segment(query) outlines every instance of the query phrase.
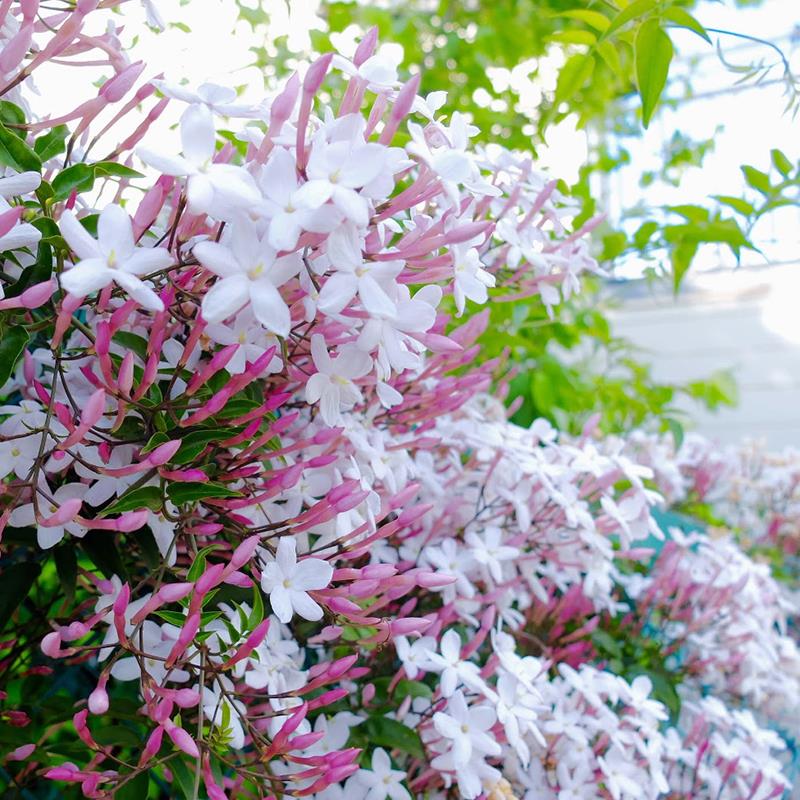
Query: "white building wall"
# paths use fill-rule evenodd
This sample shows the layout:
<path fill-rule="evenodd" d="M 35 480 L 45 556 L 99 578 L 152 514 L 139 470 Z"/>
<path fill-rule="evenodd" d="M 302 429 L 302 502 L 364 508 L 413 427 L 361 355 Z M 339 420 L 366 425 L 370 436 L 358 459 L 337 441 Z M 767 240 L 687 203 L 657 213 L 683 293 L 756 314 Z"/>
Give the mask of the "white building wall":
<path fill-rule="evenodd" d="M 623 284 L 609 287 L 612 298 L 621 305 L 610 313 L 614 332 L 628 339 L 644 351 L 643 356 L 652 361 L 655 377 L 666 381 L 683 382 L 708 376 L 713 370 L 732 369 L 739 388 L 739 406 L 712 413 L 691 409 L 698 431 L 723 442 L 734 442 L 746 437 L 765 438 L 773 449 L 789 445 L 800 447 L 800 263 L 712 272 L 694 276 L 675 299 L 664 290 L 652 291 L 642 285 Z"/>

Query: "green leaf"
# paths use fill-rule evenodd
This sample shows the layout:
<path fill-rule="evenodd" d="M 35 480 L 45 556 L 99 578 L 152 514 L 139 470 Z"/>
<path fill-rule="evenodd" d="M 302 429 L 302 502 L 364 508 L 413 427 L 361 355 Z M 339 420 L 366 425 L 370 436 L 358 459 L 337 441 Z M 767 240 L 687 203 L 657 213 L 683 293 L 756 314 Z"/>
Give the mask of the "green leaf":
<path fill-rule="evenodd" d="M 416 758 L 424 758 L 424 749 L 420 738 L 416 731 L 409 728 L 397 721 L 386 717 L 371 717 L 354 729 L 360 733 L 365 734 L 367 739 L 371 744 L 392 749 L 398 749 L 411 755 Z"/>
<path fill-rule="evenodd" d="M 163 503 L 161 489 L 157 486 L 142 486 L 126 492 L 100 512 L 102 516 L 106 516 L 146 508 L 156 512 L 161 510 Z"/>
<path fill-rule="evenodd" d="M 65 151 L 65 141 L 69 134 L 69 128 L 65 125 L 61 124 L 54 127 L 49 131 L 36 139 L 33 146 L 36 153 L 43 163 Z"/>
<path fill-rule="evenodd" d="M 64 544 L 54 549 L 54 556 L 57 572 L 62 589 L 67 600 L 71 602 L 74 596 L 77 578 L 77 571 L 78 567 L 75 547 L 71 540 Z"/>
<path fill-rule="evenodd" d="M 599 12 L 586 9 L 572 9 L 558 14 L 559 17 L 575 19 L 583 22 L 601 32 L 606 31 L 610 25 L 610 21 L 606 16 Z"/>
<path fill-rule="evenodd" d="M 152 435 L 148 441 L 140 451 L 140 455 L 147 454 L 168 441 L 170 441 L 170 437 L 165 433 L 161 432 L 157 432 Z"/>
<path fill-rule="evenodd" d="M 605 655 L 614 657 L 618 659 L 622 659 L 622 649 L 620 644 L 608 631 L 601 629 L 596 629 L 591 636 L 593 644 Z"/>
<path fill-rule="evenodd" d="M 108 176 L 127 178 L 140 178 L 145 176 L 143 174 L 127 166 L 111 161 L 104 161 L 100 162 L 96 162 L 90 165 L 96 177 L 110 177 Z"/>
<path fill-rule="evenodd" d="M 741 214 L 748 217 L 752 215 L 755 211 L 755 207 L 747 201 L 741 198 L 725 195 L 713 195 L 712 197 L 720 203 L 729 207 Z"/>
<path fill-rule="evenodd" d="M 698 241 L 682 241 L 671 251 L 671 261 L 673 281 L 673 289 L 676 294 L 679 290 L 681 282 L 689 268 L 698 248 Z"/>
<path fill-rule="evenodd" d="M 771 194 L 771 186 L 769 176 L 765 173 L 749 165 L 742 165 L 741 170 L 748 185 L 765 195 Z"/>
<path fill-rule="evenodd" d="M 241 493 L 230 489 L 223 485 L 214 483 L 174 482 L 167 487 L 167 495 L 177 505 L 199 501 L 212 498 L 242 497 Z"/>
<path fill-rule="evenodd" d="M 86 164 L 80 163 L 67 167 L 56 175 L 51 182 L 54 193 L 55 200 L 63 200 L 68 198 L 74 190 L 79 193 L 90 191 L 94 183 L 94 173 L 90 166 Z"/>
<path fill-rule="evenodd" d="M 93 731 L 93 736 L 98 743 L 102 745 L 118 745 L 138 748 L 142 745 L 141 737 L 134 731 L 121 725 L 114 725 Z"/>
<path fill-rule="evenodd" d="M 25 268 L 16 282 L 5 290 L 6 297 L 12 297 L 17 296 L 34 284 L 43 282 L 49 279 L 52 274 L 53 261 L 52 248 L 50 244 L 40 241 L 37 250 L 36 262 Z"/>
<path fill-rule="evenodd" d="M 173 459 L 174 463 L 179 464 L 184 464 L 192 461 L 199 456 L 208 444 L 224 440 L 234 435 L 236 431 L 232 429 L 204 429 L 189 433 L 183 437 L 181 445 Z"/>
<path fill-rule="evenodd" d="M 146 769 L 134 778 L 130 780 L 114 792 L 114 796 L 115 800 L 147 800 L 149 792 L 149 775 Z"/>
<path fill-rule="evenodd" d="M 127 349 L 132 350 L 144 362 L 147 358 L 147 349 L 148 343 L 145 338 L 133 333 L 126 331 L 119 331 L 111 338 L 122 345 Z"/>
<path fill-rule="evenodd" d="M 644 127 L 647 128 L 664 89 L 674 51 L 670 38 L 663 30 L 657 19 L 649 19 L 642 24 L 637 33 L 635 43 L 635 59 L 637 80 L 642 104 L 642 119 Z"/>
<path fill-rule="evenodd" d="M 25 328 L 19 325 L 4 331 L 0 337 L 0 388 L 6 383 L 13 373 L 16 365 L 22 355 L 29 340 L 29 334 Z"/>
<path fill-rule="evenodd" d="M 4 623 L 9 620 L 14 611 L 27 596 L 41 569 L 39 563 L 17 563 L 3 569 L 2 574 L 2 590 L 0 594 L 0 618 Z"/>
<path fill-rule="evenodd" d="M 115 574 L 119 576 L 124 580 L 127 576 L 127 572 L 118 551 L 114 534 L 107 531 L 91 531 L 79 540 L 79 545 L 89 557 L 95 566 L 102 571 L 105 576 L 110 578 Z"/>
<path fill-rule="evenodd" d="M 694 18 L 691 14 L 681 7 L 675 6 L 671 6 L 662 12 L 663 18 L 668 20 L 676 26 L 688 29 L 694 32 L 711 45 L 711 39 L 703 25 Z"/>
<path fill-rule="evenodd" d="M 676 451 L 680 448 L 683 442 L 685 433 L 683 425 L 677 420 L 669 417 L 664 419 L 664 422 L 667 428 L 673 436 L 674 444 Z"/>
<path fill-rule="evenodd" d="M 642 250 L 650 241 L 654 233 L 658 230 L 659 226 L 657 222 L 653 221 L 647 221 L 641 225 L 634 235 L 633 238 L 633 243 L 637 249 Z"/>
<path fill-rule="evenodd" d="M 553 41 L 571 44 L 578 44 L 592 46 L 598 41 L 596 35 L 589 31 L 577 29 L 568 30 L 554 33 L 551 38 Z"/>
<path fill-rule="evenodd" d="M 625 8 L 612 20 L 602 38 L 606 38 L 623 26 L 633 20 L 643 16 L 657 6 L 658 0 L 636 0 Z"/>
<path fill-rule="evenodd" d="M 194 785 L 194 772 L 183 760 L 171 759 L 168 765 L 173 775 L 174 779 L 173 785 L 176 784 L 186 800 L 192 800 L 195 798 Z"/>
<path fill-rule="evenodd" d="M 668 206 L 667 209 L 682 216 L 690 222 L 698 223 L 708 221 L 710 214 L 709 210 L 701 206 L 688 204 L 682 204 L 684 205 Z"/>
<path fill-rule="evenodd" d="M 253 589 L 253 606 L 250 614 L 247 620 L 247 627 L 251 630 L 255 628 L 265 618 L 265 612 L 263 598 L 261 590 L 258 584 L 254 584 Z"/>
<path fill-rule="evenodd" d="M 208 554 L 217 549 L 217 545 L 211 545 L 198 552 L 187 575 L 187 581 L 193 582 L 197 580 L 203 572 Z"/>
<path fill-rule="evenodd" d="M 575 54 L 567 61 L 559 72 L 554 99 L 556 105 L 571 99 L 586 83 L 592 75 L 595 64 L 594 56 L 588 54 Z"/>
<path fill-rule="evenodd" d="M 5 124 L 20 125 L 24 125 L 26 121 L 24 110 L 12 102 L 5 100 L 0 100 L 0 123 Z M 20 130 L 16 135 L 24 137 L 26 132 Z M 15 134 L 18 131 L 14 130 Z"/>
<path fill-rule="evenodd" d="M 782 151 L 778 149 L 771 149 L 771 159 L 774 166 L 781 174 L 786 179 L 792 171 L 792 164 L 790 161 Z"/>
<path fill-rule="evenodd" d="M 403 699 L 407 696 L 414 698 L 422 697 L 428 699 L 432 698 L 433 693 L 430 687 L 426 684 L 422 682 L 405 679 L 401 679 L 397 684 L 395 688 L 395 695 L 399 701 Z"/>
<path fill-rule="evenodd" d="M 608 67 L 616 76 L 627 84 L 628 82 L 628 77 L 627 73 L 623 67 L 617 47 L 612 43 L 608 41 L 601 41 L 597 44 L 596 49 L 599 55 Z"/>
<path fill-rule="evenodd" d="M 0 124 L 0 163 L 20 171 L 30 171 L 41 172 L 41 160 L 34 150 L 4 125 Z"/>

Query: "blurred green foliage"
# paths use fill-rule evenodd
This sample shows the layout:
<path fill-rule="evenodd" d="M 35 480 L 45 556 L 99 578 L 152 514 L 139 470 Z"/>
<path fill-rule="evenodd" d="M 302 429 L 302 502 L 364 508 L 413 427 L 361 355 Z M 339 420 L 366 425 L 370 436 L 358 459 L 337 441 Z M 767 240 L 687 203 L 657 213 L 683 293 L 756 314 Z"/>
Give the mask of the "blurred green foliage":
<path fill-rule="evenodd" d="M 674 65 L 676 29 L 690 31 L 714 49 L 710 33 L 703 26 L 697 0 L 402 0 L 378 2 L 325 1 L 321 5 L 322 29 L 310 32 L 314 52 L 334 50 L 339 37 L 377 25 L 382 40 L 403 46 L 405 67 L 422 73 L 421 94 L 447 88 L 448 110 L 466 112 L 480 129 L 477 141 L 498 141 L 510 148 L 534 152 L 558 133 L 554 126 L 570 117 L 587 132 L 590 153 L 575 185 L 558 187 L 581 200 L 583 209 L 573 223 L 574 228 L 605 210 L 598 199 L 600 179 L 631 161 L 625 142 L 640 135 L 662 104 L 677 102 L 669 97 L 669 72 Z M 643 425 L 682 434 L 681 398 L 691 397 L 709 409 L 736 402 L 735 384 L 727 373 L 679 386 L 654 380 L 645 355 L 613 334 L 595 286 L 560 306 L 553 321 L 537 299 L 490 305 L 491 320 L 482 343 L 487 359 L 507 351 L 516 370 L 509 399 L 521 403 L 513 419 L 524 425 L 539 415 L 575 433 L 593 413 L 601 413 L 601 430 L 619 432 Z M 596 256 L 607 269 L 620 259 L 640 260 L 647 276 L 668 280 L 676 294 L 701 246 L 726 245 L 737 259 L 743 249 L 758 249 L 752 238 L 753 227 L 761 216 L 783 205 L 798 203 L 799 167 L 774 150 L 772 176 L 745 165 L 742 169 L 755 198 L 710 195 L 708 207 L 693 205 L 625 210 L 618 228 L 605 221 L 594 230 Z M 643 176 L 643 186 L 658 179 L 677 186 L 686 168 L 701 166 L 714 140 L 695 141 L 677 130 L 665 144 L 660 170 Z M 289 52 L 285 38 L 278 37 L 256 52 L 256 60 L 279 76 L 292 70 L 303 55 Z M 778 59 L 747 66 L 725 65 L 745 79 L 760 77 L 764 70 L 783 67 L 791 102 L 797 97 L 795 84 L 779 49 L 764 41 L 765 51 Z M 249 0 L 241 13 L 254 28 L 269 21 L 266 10 Z M 680 96 L 691 96 L 691 87 L 681 78 Z M 735 0 L 738 6 L 752 6 L 761 0 Z M 745 31 L 730 31 L 731 36 L 748 38 Z"/>

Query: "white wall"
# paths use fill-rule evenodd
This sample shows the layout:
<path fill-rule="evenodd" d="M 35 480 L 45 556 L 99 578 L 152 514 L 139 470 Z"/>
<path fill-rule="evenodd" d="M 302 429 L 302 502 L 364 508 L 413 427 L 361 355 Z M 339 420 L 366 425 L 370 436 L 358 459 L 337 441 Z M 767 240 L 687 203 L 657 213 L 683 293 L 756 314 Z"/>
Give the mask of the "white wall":
<path fill-rule="evenodd" d="M 644 350 L 643 355 L 652 361 L 655 378 L 678 382 L 701 378 L 718 369 L 732 369 L 739 387 L 739 407 L 711 413 L 693 409 L 698 431 L 724 442 L 733 442 L 745 437 L 765 438 L 773 449 L 789 444 L 800 447 L 800 263 L 711 272 L 698 275 L 682 289 L 677 299 L 664 290 L 654 291 L 639 282 L 609 286 L 609 295 L 621 305 L 610 314 L 614 332 L 625 337 Z"/>

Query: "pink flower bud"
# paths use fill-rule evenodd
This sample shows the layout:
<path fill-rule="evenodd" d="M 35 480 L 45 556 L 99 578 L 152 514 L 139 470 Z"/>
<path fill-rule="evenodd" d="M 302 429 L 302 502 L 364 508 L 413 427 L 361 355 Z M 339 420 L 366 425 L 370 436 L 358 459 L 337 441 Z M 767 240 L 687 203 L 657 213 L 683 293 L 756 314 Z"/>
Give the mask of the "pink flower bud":
<path fill-rule="evenodd" d="M 90 632 L 90 627 L 86 624 L 80 621 L 76 621 L 61 629 L 60 634 L 63 641 L 73 641 L 81 638 Z"/>
<path fill-rule="evenodd" d="M 414 618 L 410 618 L 393 620 L 389 625 L 392 636 L 404 636 L 413 633 L 421 633 L 432 624 L 430 620 L 422 618 Z"/>
<path fill-rule="evenodd" d="M 166 603 L 176 602 L 184 598 L 192 591 L 193 584 L 189 582 L 181 582 L 162 585 L 157 593 L 158 597 Z"/>
<path fill-rule="evenodd" d="M 23 291 L 20 297 L 21 303 L 23 307 L 30 309 L 38 308 L 47 302 L 52 295 L 55 287 L 55 282 L 52 279 L 36 284 Z"/>
<path fill-rule="evenodd" d="M 434 590 L 443 588 L 456 582 L 458 577 L 444 573 L 422 570 L 416 576 L 416 583 L 421 587 Z"/>
<path fill-rule="evenodd" d="M 187 688 L 176 690 L 172 696 L 176 705 L 182 708 L 191 708 L 197 706 L 200 702 L 201 698 L 199 692 Z"/>
<path fill-rule="evenodd" d="M 52 780 L 68 781 L 73 782 L 81 780 L 82 778 L 81 774 L 76 766 L 70 763 L 66 763 L 60 766 L 51 768 L 45 772 L 45 777 Z"/>
<path fill-rule="evenodd" d="M 153 730 L 147 741 L 138 764 L 140 767 L 143 765 L 158 753 L 160 749 L 163 737 L 163 728 L 159 726 Z"/>
<path fill-rule="evenodd" d="M 44 636 L 40 646 L 43 653 L 51 658 L 55 658 L 59 657 L 61 648 L 61 637 L 59 632 L 55 631 Z"/>
<path fill-rule="evenodd" d="M 160 466 L 168 462 L 175 454 L 181 445 L 181 440 L 177 439 L 166 442 L 157 447 L 151 452 L 147 456 L 145 460 L 148 465 L 156 467 Z"/>
<path fill-rule="evenodd" d="M 109 698 L 105 688 L 108 679 L 107 674 L 101 677 L 97 686 L 88 697 L 88 710 L 95 715 L 100 715 L 106 713 L 109 707 Z"/>
<path fill-rule="evenodd" d="M 6 756 L 6 760 L 11 761 L 23 761 L 30 757 L 36 749 L 36 743 L 30 743 L 18 747 Z"/>
<path fill-rule="evenodd" d="M 246 564 L 249 563 L 260 543 L 260 538 L 258 535 L 249 537 L 240 543 L 236 548 L 230 559 L 229 563 L 236 571 Z"/>
<path fill-rule="evenodd" d="M 83 501 L 79 498 L 72 498 L 64 501 L 55 513 L 49 517 L 37 520 L 42 527 L 57 527 L 62 526 L 74 520 L 81 508 Z"/>
<path fill-rule="evenodd" d="M 191 757 L 196 758 L 200 758 L 200 753 L 195 741 L 186 730 L 171 723 L 169 726 L 165 725 L 168 735 L 176 747 Z"/>
<path fill-rule="evenodd" d="M 145 64 L 142 60 L 129 65 L 115 76 L 106 81 L 100 89 L 99 94 L 101 96 L 110 103 L 118 102 L 132 87 L 144 69 Z"/>

